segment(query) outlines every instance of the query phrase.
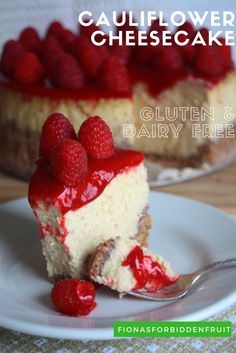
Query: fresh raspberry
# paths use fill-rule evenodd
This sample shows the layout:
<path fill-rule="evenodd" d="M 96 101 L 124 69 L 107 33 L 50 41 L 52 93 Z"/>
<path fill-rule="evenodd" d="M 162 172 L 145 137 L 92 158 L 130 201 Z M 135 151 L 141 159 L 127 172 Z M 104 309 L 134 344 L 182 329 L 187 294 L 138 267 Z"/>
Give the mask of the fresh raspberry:
<path fill-rule="evenodd" d="M 131 53 L 131 51 L 130 47 L 124 44 L 121 45 L 120 46 L 118 41 L 114 41 L 110 51 L 112 56 L 115 58 L 121 63 L 125 65 L 128 63 Z"/>
<path fill-rule="evenodd" d="M 120 15 L 117 20 L 118 23 L 123 23 L 121 26 L 117 26 L 117 33 L 118 35 L 121 30 L 123 39 L 127 38 L 126 37 L 126 32 L 128 31 L 132 31 L 132 35 L 134 36 L 134 42 L 137 46 L 138 42 L 138 27 L 136 26 L 131 26 L 130 24 L 129 13 L 125 13 L 125 18 L 123 21 L 123 14 Z M 136 22 L 134 18 L 133 21 L 135 21 Z M 124 20 L 124 23 L 123 22 Z"/>
<path fill-rule="evenodd" d="M 154 59 L 158 56 L 159 46 L 154 46 L 150 44 L 152 41 L 152 40 L 149 35 L 148 38 L 147 46 L 139 46 L 137 49 L 137 54 L 136 59 L 139 64 L 144 65 L 148 65 L 152 64 L 157 59 Z"/>
<path fill-rule="evenodd" d="M 33 83 L 42 81 L 44 77 L 44 69 L 38 58 L 34 53 L 30 52 L 25 52 L 18 59 L 14 68 L 14 77 L 18 83 Z"/>
<path fill-rule="evenodd" d="M 98 74 L 99 76 L 99 81 L 101 86 L 105 89 L 109 91 L 120 93 L 129 93 L 131 89 L 130 85 L 130 81 L 128 73 L 124 65 L 123 65 L 118 61 L 114 58 L 111 57 L 104 61 L 102 64 Z"/>
<path fill-rule="evenodd" d="M 60 44 L 58 40 L 55 36 L 49 35 L 47 36 L 46 36 L 42 44 L 42 53 L 44 53 L 51 50 L 58 49 L 62 49 Z"/>
<path fill-rule="evenodd" d="M 83 72 L 79 66 L 74 58 L 70 55 L 66 54 L 66 55 L 59 56 L 58 60 L 56 60 L 51 77 L 52 83 L 56 86 L 65 89 L 79 89 L 83 86 L 84 82 L 84 76 Z"/>
<path fill-rule="evenodd" d="M 70 139 L 66 139 L 61 143 L 58 146 L 55 150 L 52 157 L 52 170 L 53 174 L 57 181 L 58 181 L 64 185 L 70 187 L 75 186 L 84 179 L 87 173 L 88 165 L 88 161 L 86 152 L 83 146 L 79 142 Z"/>
<path fill-rule="evenodd" d="M 38 33 L 33 27 L 27 27 L 21 32 L 20 36 L 20 40 L 27 50 L 31 51 L 36 52 L 36 53 L 40 51 L 41 43 Z"/>
<path fill-rule="evenodd" d="M 168 28 L 165 26 L 160 24 L 160 19 L 158 18 L 152 22 L 150 27 L 149 34 L 152 31 L 156 31 L 158 32 L 158 36 L 160 36 L 162 32 L 166 30 Z"/>
<path fill-rule="evenodd" d="M 75 36 L 73 32 L 68 29 L 64 29 L 64 30 L 60 32 L 59 36 L 59 40 L 62 46 L 66 51 L 70 51 L 72 50 L 75 39 Z"/>
<path fill-rule="evenodd" d="M 158 57 L 156 59 L 156 65 L 159 71 L 160 70 L 177 70 L 183 67 L 183 60 L 181 55 L 177 49 L 173 46 L 164 46 L 160 48 L 158 53 L 159 53 Z"/>
<path fill-rule="evenodd" d="M 73 54 L 78 61 L 79 61 L 80 54 L 84 49 L 85 51 L 86 46 L 90 43 L 91 43 L 88 38 L 88 37 L 84 35 L 80 35 L 80 36 L 76 38 L 73 47 Z"/>
<path fill-rule="evenodd" d="M 57 37 L 59 37 L 60 34 L 64 29 L 62 25 L 59 21 L 55 21 L 51 23 L 48 28 L 46 36 L 51 35 Z"/>
<path fill-rule="evenodd" d="M 223 67 L 226 69 L 230 68 L 232 65 L 232 47 L 225 44 L 225 38 L 222 38 L 222 37 L 218 39 L 222 44 L 222 46 L 220 46 L 216 44 L 215 47 L 218 53 L 220 53 L 221 60 L 223 64 Z"/>
<path fill-rule="evenodd" d="M 178 27 L 176 31 L 184 31 L 188 33 L 189 37 L 190 38 L 194 37 L 194 36 L 196 32 L 193 26 L 189 21 L 184 21 L 186 22 L 182 25 Z"/>
<path fill-rule="evenodd" d="M 214 46 L 208 46 L 198 45 L 196 48 L 196 54 L 195 52 L 194 62 L 196 70 L 201 73 L 209 75 L 217 75 L 221 74 L 222 70 L 222 66 L 221 59 L 217 54 L 216 50 Z"/>
<path fill-rule="evenodd" d="M 82 50 L 80 50 L 79 57 L 79 62 L 84 71 L 87 75 L 91 77 L 95 77 L 101 65 L 103 60 L 99 54 L 99 48 L 95 46 L 88 42 L 85 46 L 85 43 Z"/>
<path fill-rule="evenodd" d="M 51 160 L 53 152 L 58 145 L 59 144 L 66 139 L 75 139 L 76 135 L 73 127 L 69 120 L 61 113 L 52 113 L 47 119 L 44 123 L 42 129 L 39 146 L 39 154 L 49 161 Z"/>
<path fill-rule="evenodd" d="M 87 37 L 91 38 L 91 36 L 95 31 L 100 30 L 101 30 L 101 28 L 92 23 L 91 25 L 87 26 L 85 26 L 81 24 L 79 27 L 80 36 L 81 35 L 85 35 Z M 83 22 L 87 22 L 90 20 L 85 21 Z"/>
<path fill-rule="evenodd" d="M 52 49 L 44 52 L 43 55 L 43 61 L 46 68 L 48 72 L 49 76 L 51 76 L 51 74 L 54 70 L 55 64 L 59 58 L 67 54 L 61 49 L 57 49 L 53 48 Z"/>
<path fill-rule="evenodd" d="M 16 60 L 17 57 L 18 59 L 25 50 L 21 42 L 16 40 L 10 40 L 5 43 L 5 44 L 3 48 L 3 51 L 1 59 L 1 65 L 0 63 L 2 73 L 7 76 L 11 76 L 13 72 L 14 67 Z"/>
<path fill-rule="evenodd" d="M 84 147 L 88 154 L 95 159 L 106 158 L 110 157 L 114 152 L 114 143 L 112 134 L 110 129 L 106 123 L 99 116 L 91 117 L 82 123 L 78 135 L 78 140 Z"/>
<path fill-rule="evenodd" d="M 96 46 L 96 47 L 98 50 L 99 55 L 103 61 L 104 60 L 107 59 L 110 55 L 109 51 L 106 45 L 101 45 L 103 46 Z"/>
<path fill-rule="evenodd" d="M 195 46 L 193 46 L 191 45 L 191 41 L 188 42 L 188 43 L 183 46 L 180 46 L 176 45 L 177 50 L 179 51 L 183 58 L 186 63 L 191 63 L 195 53 Z M 179 35 L 179 38 L 180 42 L 184 42 L 186 39 L 187 38 L 183 35 Z"/>
<path fill-rule="evenodd" d="M 203 27 L 198 31 L 200 32 L 202 37 L 204 40 L 206 44 L 208 44 L 209 36 L 209 30 L 207 28 Z"/>
<path fill-rule="evenodd" d="M 96 307 L 95 296 L 95 290 L 94 286 L 91 282 L 83 280 L 71 279 L 66 279 L 56 283 L 52 289 L 51 294 L 51 299 L 54 305 L 58 311 L 64 314 L 71 316 L 83 316 L 87 315 Z"/>

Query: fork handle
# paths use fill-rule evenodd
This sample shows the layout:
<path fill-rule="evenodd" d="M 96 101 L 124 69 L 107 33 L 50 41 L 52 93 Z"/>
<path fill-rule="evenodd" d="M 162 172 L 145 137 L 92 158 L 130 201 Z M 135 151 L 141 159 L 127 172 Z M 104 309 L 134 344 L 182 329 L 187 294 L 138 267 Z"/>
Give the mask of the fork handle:
<path fill-rule="evenodd" d="M 222 269 L 228 267 L 232 266 L 236 266 L 236 258 L 228 258 L 230 259 L 221 260 L 210 264 L 203 267 L 195 273 L 198 274 L 196 275 L 202 276 L 202 275 L 207 273 L 212 270 Z"/>

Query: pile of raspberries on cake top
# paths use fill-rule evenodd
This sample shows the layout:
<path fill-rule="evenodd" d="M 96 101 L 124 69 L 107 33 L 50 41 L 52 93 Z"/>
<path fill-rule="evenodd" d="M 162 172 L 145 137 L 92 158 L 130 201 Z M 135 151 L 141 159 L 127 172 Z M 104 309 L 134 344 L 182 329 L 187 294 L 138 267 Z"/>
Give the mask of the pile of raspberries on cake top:
<path fill-rule="evenodd" d="M 129 46 L 123 45 L 119 47 L 118 42 L 110 46 L 106 44 L 102 46 L 96 46 L 91 43 L 91 34 L 100 28 L 93 24 L 89 26 L 80 26 L 79 34 L 67 29 L 59 22 L 52 22 L 48 28 L 45 38 L 40 38 L 37 30 L 31 27 L 25 28 L 20 34 L 19 39 L 7 41 L 4 46 L 0 66 L 1 72 L 7 77 L 21 84 L 38 83 L 48 78 L 52 86 L 64 89 L 79 89 L 88 83 L 110 91 L 120 93 L 130 92 L 130 81 L 127 66 L 132 65 L 149 68 L 155 75 L 155 71 L 166 70 L 170 72 L 186 68 L 192 71 L 208 75 L 220 75 L 232 66 L 231 47 L 225 45 L 224 37 L 219 39 L 222 45 L 205 46 L 201 45 L 191 46 L 191 42 L 184 46 L 178 46 L 174 44 L 170 46 Z M 196 31 L 188 21 L 177 29 L 183 30 L 193 37 Z M 149 33 L 154 30 L 161 34 L 165 27 L 160 26 L 158 18 L 151 25 Z M 137 32 L 138 28 L 130 27 L 127 19 L 126 23 L 116 31 L 123 31 L 131 30 Z M 205 40 L 208 35 L 208 30 L 202 27 L 200 31 Z"/>
<path fill-rule="evenodd" d="M 175 71 L 186 67 L 201 74 L 214 75 L 220 75 L 232 65 L 231 47 L 225 45 L 225 38 L 220 38 L 221 46 L 216 45 L 210 46 L 197 45 L 193 47 L 190 43 L 184 46 L 178 46 L 174 44 L 170 46 L 128 46 L 124 45 L 120 46 L 118 42 L 111 46 L 107 45 L 99 46 L 92 45 L 91 34 L 100 28 L 93 24 L 89 26 L 80 26 L 79 34 L 67 29 L 59 22 L 52 22 L 47 30 L 45 38 L 40 38 L 35 28 L 27 27 L 21 32 L 18 40 L 11 39 L 5 43 L 1 59 L 1 72 L 7 77 L 19 83 L 39 83 L 47 78 L 54 87 L 65 89 L 79 89 L 88 83 L 107 90 L 120 93 L 130 92 L 130 83 L 127 66 L 131 64 L 150 69 L 154 72 L 162 70 Z M 196 31 L 188 21 L 177 29 L 183 30 L 193 37 Z M 160 33 L 167 28 L 160 26 L 158 18 L 151 25 L 149 33 L 154 30 Z M 130 30 L 137 34 L 138 28 L 129 26 L 127 17 L 127 22 L 116 30 L 124 32 Z M 200 28 L 201 35 L 206 39 L 208 35 L 207 28 Z"/>
<path fill-rule="evenodd" d="M 72 187 L 83 181 L 87 174 L 88 170 L 88 158 L 97 159 L 109 158 L 114 154 L 115 148 L 112 134 L 107 124 L 98 116 L 91 117 L 84 121 L 77 135 L 69 120 L 62 113 L 53 113 L 46 120 L 42 128 L 39 145 L 39 155 L 49 169 L 56 180 L 65 186 Z"/>

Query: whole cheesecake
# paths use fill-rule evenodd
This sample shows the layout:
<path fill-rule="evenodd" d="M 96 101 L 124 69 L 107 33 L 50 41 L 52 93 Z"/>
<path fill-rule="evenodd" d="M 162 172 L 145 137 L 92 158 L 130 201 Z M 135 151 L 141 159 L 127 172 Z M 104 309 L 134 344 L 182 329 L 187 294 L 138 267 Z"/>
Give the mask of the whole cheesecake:
<path fill-rule="evenodd" d="M 105 122 L 96 116 L 85 121 L 81 127 L 77 138 L 69 121 L 61 114 L 53 114 L 45 121 L 40 141 L 40 151 L 35 170 L 31 178 L 29 188 L 29 201 L 39 225 L 43 253 L 46 259 L 48 274 L 52 280 L 66 277 L 81 278 L 86 272 L 85 265 L 88 257 L 100 243 L 117 236 L 128 239 L 135 239 L 142 244 L 146 243 L 148 234 L 151 224 L 150 218 L 147 213 L 149 192 L 143 154 L 135 151 L 114 148 L 111 132 Z"/>
<path fill-rule="evenodd" d="M 96 47 L 90 41 L 91 32 L 94 28 L 82 27 L 79 34 L 73 33 L 56 21 L 49 26 L 45 38 L 41 39 L 33 28 L 27 28 L 22 31 L 18 40 L 10 40 L 5 44 L 1 60 L 0 101 L 0 167 L 22 177 L 29 178 L 36 155 L 40 132 L 46 117 L 55 111 L 59 111 L 70 117 L 71 121 L 77 130 L 90 115 L 101 115 L 111 129 L 117 146 L 141 150 L 149 157 L 169 166 L 200 166 L 204 163 L 216 164 L 235 153 L 236 146 L 235 131 L 233 137 L 225 138 L 229 121 L 225 119 L 226 107 L 230 108 L 230 113 L 233 117 L 229 123 L 235 128 L 236 104 L 233 93 L 236 87 L 236 75 L 230 49 L 221 37 L 222 46 L 168 47 L 161 46 L 155 47 L 130 47 L 117 45 Z M 193 124 L 199 122 L 198 132 L 193 137 Z M 190 35 L 194 30 L 187 22 L 185 26 Z M 205 133 L 204 126 L 208 124 L 211 133 Z M 214 109 L 214 119 L 207 113 Z M 159 24 L 155 20 L 150 30 Z M 202 33 L 207 37 L 207 30 L 202 28 Z M 196 110 L 200 115 L 200 120 L 196 120 Z M 142 116 L 147 107 L 149 115 Z M 125 26 L 119 30 L 124 31 L 130 29 Z M 179 135 L 175 135 L 180 126 Z M 222 132 L 220 137 L 218 129 Z"/>

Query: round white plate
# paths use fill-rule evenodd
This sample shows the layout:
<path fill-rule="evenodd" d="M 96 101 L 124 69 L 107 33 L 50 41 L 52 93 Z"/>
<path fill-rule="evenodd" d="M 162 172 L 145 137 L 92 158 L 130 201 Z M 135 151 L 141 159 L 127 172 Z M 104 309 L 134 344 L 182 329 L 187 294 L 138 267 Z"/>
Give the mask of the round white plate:
<path fill-rule="evenodd" d="M 120 300 L 114 291 L 102 289 L 98 289 L 96 299 L 98 306 L 87 318 L 76 318 L 64 316 L 55 311 L 50 301 L 50 291 L 52 286 L 48 280 L 42 255 L 38 233 L 35 221 L 26 199 L 19 200 L 6 203 L 0 206 L 0 326 L 32 334 L 52 337 L 74 339 L 113 339 L 113 321 L 118 320 L 152 321 L 169 320 L 202 320 L 224 309 L 236 300 L 236 281 L 231 279 L 236 276 L 236 267 L 215 273 L 200 286 L 188 296 L 176 302 L 165 304 L 146 301 L 127 296 Z M 236 222 L 226 215 L 211 207 L 192 200 L 161 193 L 150 193 L 150 211 L 153 221 L 153 227 L 150 237 L 150 248 L 162 255 L 171 262 L 173 269 L 180 273 L 190 272 L 205 264 L 224 258 L 236 257 Z"/>

